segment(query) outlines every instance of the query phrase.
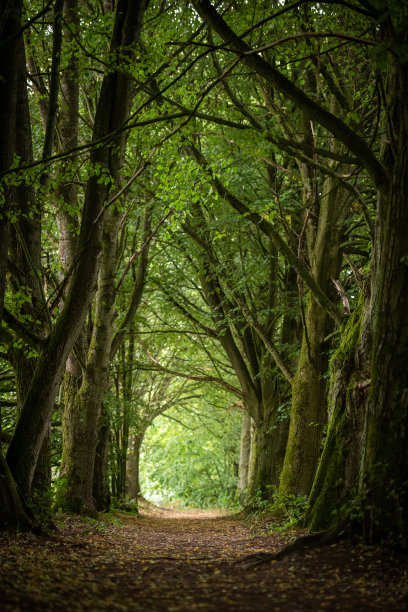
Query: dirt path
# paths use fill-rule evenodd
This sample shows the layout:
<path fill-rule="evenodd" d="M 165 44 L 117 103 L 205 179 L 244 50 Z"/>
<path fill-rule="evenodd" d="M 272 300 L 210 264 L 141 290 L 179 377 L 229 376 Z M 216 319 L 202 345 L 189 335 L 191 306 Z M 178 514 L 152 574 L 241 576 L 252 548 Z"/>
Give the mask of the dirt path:
<path fill-rule="evenodd" d="M 176 512 L 168 510 L 155 510 L 138 517 L 122 514 L 116 524 L 110 525 L 66 519 L 65 525 L 50 537 L 0 535 L 0 610 L 113 611 L 247 611 L 270 610 L 282 611 L 365 610 L 406 610 L 408 601 L 408 579 L 406 559 L 395 556 L 383 549 L 343 543 L 298 554 L 293 558 L 249 568 L 242 560 L 249 554 L 279 550 L 284 544 L 284 537 L 273 535 L 254 535 L 254 527 L 242 519 L 195 511 Z"/>

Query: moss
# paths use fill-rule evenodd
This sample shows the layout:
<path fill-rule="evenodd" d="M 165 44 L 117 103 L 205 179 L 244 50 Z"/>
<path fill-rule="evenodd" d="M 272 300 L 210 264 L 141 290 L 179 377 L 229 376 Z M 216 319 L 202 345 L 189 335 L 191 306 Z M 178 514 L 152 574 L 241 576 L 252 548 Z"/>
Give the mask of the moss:
<path fill-rule="evenodd" d="M 344 511 L 352 496 L 352 492 L 358 484 L 355 480 L 356 466 L 360 462 L 359 438 L 361 434 L 360 411 L 358 407 L 359 399 L 356 395 L 355 386 L 361 379 L 361 371 L 356 366 L 354 359 L 361 337 L 364 309 L 359 307 L 350 318 L 345 327 L 343 337 L 339 347 L 333 355 L 330 364 L 330 390 L 329 395 L 332 408 L 332 415 L 323 452 L 311 494 L 309 508 L 305 521 L 310 530 L 330 529 L 344 523 Z"/>
<path fill-rule="evenodd" d="M 362 303 L 360 303 L 348 319 L 344 327 L 342 334 L 342 339 L 339 346 L 333 354 L 330 360 L 330 369 L 333 373 L 342 364 L 352 356 L 361 336 L 361 331 L 364 311 Z"/>
<path fill-rule="evenodd" d="M 321 465 L 318 471 L 310 497 L 309 505 L 310 509 L 306 516 L 307 527 L 312 531 L 325 529 L 333 527 L 337 520 L 333 510 L 337 509 L 340 499 L 343 482 L 339 476 L 344 474 L 345 460 L 342 441 L 343 429 L 345 425 L 345 416 L 344 413 L 334 418 L 333 422 L 338 422 L 329 431 L 321 461 Z"/>

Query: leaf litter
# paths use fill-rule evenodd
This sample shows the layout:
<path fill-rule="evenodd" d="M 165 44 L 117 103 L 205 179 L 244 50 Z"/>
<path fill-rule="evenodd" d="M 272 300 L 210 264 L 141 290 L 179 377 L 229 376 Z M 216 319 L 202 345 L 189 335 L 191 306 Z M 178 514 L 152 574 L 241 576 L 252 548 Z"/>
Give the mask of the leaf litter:
<path fill-rule="evenodd" d="M 220 513 L 188 510 L 180 512 L 146 506 L 139 516 L 121 513 L 110 523 L 92 522 L 65 516 L 63 524 L 47 535 L 0 533 L 0 610 L 8 612 L 49 610 L 77 612 L 88 611 L 229 611 L 274 610 L 278 611 L 373 610 L 406 610 L 408 606 L 408 557 L 381 547 L 367 547 L 360 542 L 344 541 L 328 546 L 313 547 L 298 552 L 282 560 L 252 566 L 244 561 L 266 553 L 277 552 L 293 539 L 293 532 L 265 534 L 267 529 L 242 516 L 227 516 Z"/>

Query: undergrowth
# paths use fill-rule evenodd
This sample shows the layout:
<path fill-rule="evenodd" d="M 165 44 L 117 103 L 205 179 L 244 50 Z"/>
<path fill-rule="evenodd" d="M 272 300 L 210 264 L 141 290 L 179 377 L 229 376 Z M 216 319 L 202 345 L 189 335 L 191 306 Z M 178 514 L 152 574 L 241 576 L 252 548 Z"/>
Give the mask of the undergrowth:
<path fill-rule="evenodd" d="M 249 499 L 247 506 L 249 509 L 251 517 L 258 526 L 262 526 L 262 532 L 258 535 L 268 535 L 287 532 L 298 526 L 303 516 L 307 506 L 307 496 L 302 496 L 288 495 L 284 496 L 280 495 L 274 487 L 266 500 L 260 491 L 254 496 Z"/>

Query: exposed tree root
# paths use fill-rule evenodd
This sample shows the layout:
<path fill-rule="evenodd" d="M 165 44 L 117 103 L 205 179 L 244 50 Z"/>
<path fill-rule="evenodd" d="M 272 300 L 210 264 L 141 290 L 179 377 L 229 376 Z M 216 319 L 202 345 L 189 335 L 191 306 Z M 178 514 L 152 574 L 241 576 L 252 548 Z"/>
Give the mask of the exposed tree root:
<path fill-rule="evenodd" d="M 285 559 L 311 547 L 315 547 L 323 545 L 329 545 L 338 542 L 346 537 L 346 532 L 341 532 L 337 529 L 332 529 L 326 531 L 309 534 L 298 539 L 294 542 L 288 545 L 277 553 L 264 553 L 262 552 L 249 555 L 237 561 L 237 563 L 243 564 L 245 568 L 252 568 L 262 564 Z"/>

